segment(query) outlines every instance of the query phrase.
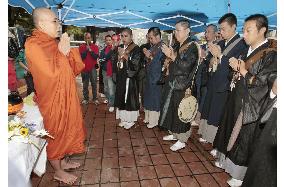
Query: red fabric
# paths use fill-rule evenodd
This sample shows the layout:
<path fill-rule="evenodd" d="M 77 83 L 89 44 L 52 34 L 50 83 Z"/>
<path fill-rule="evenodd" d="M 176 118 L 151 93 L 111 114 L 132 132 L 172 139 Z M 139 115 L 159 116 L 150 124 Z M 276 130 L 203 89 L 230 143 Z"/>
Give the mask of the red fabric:
<path fill-rule="evenodd" d="M 97 60 L 96 60 L 91 56 L 90 52 L 87 52 L 87 56 L 86 57 L 83 61 L 85 65 L 85 67 L 83 71 L 86 72 L 90 72 L 94 67 L 97 64 Z M 90 43 L 90 47 L 93 52 L 94 50 L 94 53 L 98 55 L 99 54 L 99 50 L 98 46 L 92 43 L 91 45 Z M 81 44 L 79 48 L 80 54 L 86 51 L 87 49 L 87 45 L 85 44 Z"/>
<path fill-rule="evenodd" d="M 112 76 L 112 65 L 111 60 L 108 60 L 107 63 L 107 76 Z M 108 54 L 112 47 L 111 45 L 109 46 L 107 46 L 105 50 L 105 54 Z"/>
<path fill-rule="evenodd" d="M 14 61 L 13 58 L 9 58 L 8 56 L 8 89 L 11 91 L 16 91 L 17 89 L 17 82 L 16 73 L 14 65 Z"/>

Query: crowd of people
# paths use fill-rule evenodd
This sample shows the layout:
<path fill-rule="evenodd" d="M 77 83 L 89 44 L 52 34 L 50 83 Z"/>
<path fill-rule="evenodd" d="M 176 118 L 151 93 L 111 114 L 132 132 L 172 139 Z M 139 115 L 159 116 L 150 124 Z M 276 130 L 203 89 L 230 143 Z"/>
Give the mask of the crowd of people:
<path fill-rule="evenodd" d="M 207 25 L 205 32 L 206 44 L 200 45 L 192 38 L 189 20 L 180 20 L 175 24 L 174 37 L 174 43 L 167 45 L 162 41 L 160 28 L 156 27 L 149 28 L 146 38 L 148 42 L 140 46 L 134 43 L 132 30 L 128 28 L 123 29 L 120 35 L 105 35 L 105 46 L 101 52 L 98 46 L 91 41 L 91 33 L 84 33 L 85 43 L 78 48 L 70 49 L 70 39 L 66 33 L 62 35 L 58 42 L 59 23 L 57 17 L 51 10 L 44 8 L 36 8 L 33 13 L 33 18 L 35 26 L 32 36 L 27 39 L 24 55 L 18 55 L 19 63 L 31 76 L 26 79 L 31 91 L 36 91 L 38 105 L 43 117 L 45 127 L 56 139 L 48 140 L 47 155 L 55 171 L 54 178 L 72 185 L 77 178 L 64 170 L 79 167 L 78 163 L 65 161 L 65 156 L 85 151 L 84 141 L 86 132 L 83 122 L 80 104 L 76 89 L 75 77 L 81 73 L 83 88 L 83 104 L 89 104 L 89 81 L 92 87 L 92 103 L 100 105 L 97 95 L 97 68 L 101 70 L 104 86 L 104 90 L 107 100 L 109 112 L 116 112 L 116 119 L 120 120 L 118 126 L 127 129 L 132 128 L 143 110 L 145 114 L 143 122 L 149 128 L 159 128 L 168 132 L 168 135 L 163 137 L 163 141 L 176 141 L 169 149 L 176 151 L 184 148 L 191 136 L 192 126 L 199 126 L 200 143 L 211 143 L 214 149 L 210 152 L 216 159 L 215 165 L 230 174 L 232 178 L 227 182 L 231 186 L 276 186 L 276 164 L 277 144 L 276 140 L 277 66 L 277 55 L 276 40 L 265 38 L 268 31 L 268 20 L 264 15 L 258 14 L 251 15 L 245 19 L 243 27 L 243 38 L 237 32 L 237 17 L 232 13 L 227 13 L 219 19 L 218 26 L 213 24 Z M 191 121 L 181 120 L 178 112 L 180 103 L 188 92 L 196 98 L 199 106 L 195 119 Z M 23 60 L 23 56 L 27 59 L 27 63 Z"/>

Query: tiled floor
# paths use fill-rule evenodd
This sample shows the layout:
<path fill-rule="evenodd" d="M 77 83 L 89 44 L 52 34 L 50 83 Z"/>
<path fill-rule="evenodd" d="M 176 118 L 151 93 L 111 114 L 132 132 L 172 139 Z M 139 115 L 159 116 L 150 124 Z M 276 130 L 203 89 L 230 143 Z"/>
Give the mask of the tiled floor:
<path fill-rule="evenodd" d="M 82 166 L 77 170 L 72 172 L 78 176 L 78 182 L 72 186 L 107 187 L 115 186 L 127 187 L 134 187 L 138 186 L 147 187 L 171 187 L 180 186 L 191 187 L 200 186 L 204 187 L 227 186 L 226 181 L 229 177 L 224 171 L 213 166 L 213 159 L 209 153 L 211 146 L 207 144 L 201 144 L 197 142 L 196 127 L 192 136 L 188 143 L 186 148 L 176 153 L 171 152 L 169 148 L 173 142 L 162 141 L 162 138 L 167 132 L 161 131 L 157 128 L 149 129 L 143 124 L 142 120 L 143 114 L 141 115 L 139 120 L 134 127 L 128 130 L 119 127 L 114 113 L 109 113 L 105 104 L 97 106 L 90 104 L 82 107 L 85 123 L 88 131 L 87 142 L 86 141 L 87 151 L 85 154 L 73 156 L 71 159 L 81 162 Z M 49 163 L 48 164 L 46 173 L 42 178 L 32 175 L 32 182 L 33 186 L 45 187 L 62 186 L 52 181 L 53 171 Z"/>

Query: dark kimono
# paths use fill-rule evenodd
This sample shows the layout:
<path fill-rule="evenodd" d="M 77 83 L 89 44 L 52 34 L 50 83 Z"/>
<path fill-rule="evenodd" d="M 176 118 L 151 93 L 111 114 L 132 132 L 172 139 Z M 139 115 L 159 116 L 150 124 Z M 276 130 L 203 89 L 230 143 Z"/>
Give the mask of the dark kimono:
<path fill-rule="evenodd" d="M 222 56 L 221 61 L 216 71 L 212 75 L 209 80 L 207 85 L 207 89 L 208 89 L 204 104 L 203 109 L 201 113 L 201 119 L 206 119 L 208 124 L 211 125 L 218 126 L 222 117 L 227 99 L 228 95 L 230 91 L 231 69 L 229 65 L 229 59 L 232 57 L 238 58 L 241 56 L 243 56 L 247 49 L 247 45 L 245 44 L 244 40 L 239 41 L 230 51 L 227 55 Z M 226 46 L 224 39 L 217 44 L 221 47 L 222 52 L 232 43 L 240 37 L 238 34 L 230 40 Z"/>
<path fill-rule="evenodd" d="M 166 79 L 162 94 L 161 108 L 161 112 L 159 120 L 159 125 L 165 128 L 173 133 L 184 133 L 190 130 L 190 123 L 185 123 L 181 121 L 178 116 L 178 108 L 181 101 L 184 97 L 186 89 L 191 86 L 193 77 L 195 72 L 198 65 L 198 49 L 193 42 L 183 53 L 179 54 L 177 47 L 177 56 L 174 62 L 169 65 L 169 74 Z M 181 46 L 185 45 L 191 41 L 189 37 Z"/>
<path fill-rule="evenodd" d="M 260 123 L 257 127 L 257 130 L 261 130 L 260 136 L 256 141 L 256 147 L 251 158 L 250 159 L 248 167 L 242 186 L 245 187 L 257 187 L 262 186 L 277 187 L 277 108 L 273 108 L 273 104 L 277 102 L 275 98 L 272 104 L 263 116 Z M 269 119 L 262 120 L 267 115 Z"/>
<path fill-rule="evenodd" d="M 138 81 L 139 93 L 141 97 L 141 106 L 139 107 L 143 107 L 144 105 L 144 93 L 146 81 L 146 60 L 145 56 L 143 52 L 143 48 L 146 48 L 148 51 L 151 47 L 151 44 L 149 43 L 145 43 L 147 44 L 142 44 L 140 47 L 141 52 L 140 69 L 137 76 Z"/>
<path fill-rule="evenodd" d="M 249 155 L 252 155 L 253 150 L 253 143 L 255 132 L 254 134 L 257 123 L 256 123 L 259 118 L 260 114 L 260 110 L 269 94 L 275 79 L 277 75 L 277 51 L 271 51 L 267 53 L 259 60 L 250 67 L 242 83 L 245 88 L 242 105 L 243 118 L 242 119 L 242 126 L 235 143 L 231 149 L 228 154 L 229 159 L 235 164 L 242 166 L 247 166 L 248 164 Z M 251 54 L 246 58 L 248 59 L 254 55 L 259 51 L 268 47 L 268 42 L 258 48 Z"/>
<path fill-rule="evenodd" d="M 139 64 L 141 55 L 140 51 L 139 46 L 135 46 L 129 54 L 128 56 L 128 60 L 124 60 L 123 63 L 123 67 L 122 69 L 118 68 L 116 64 L 114 65 L 116 69 L 115 71 L 116 73 L 116 89 L 114 106 L 118 108 L 119 110 L 134 111 L 138 111 L 139 109 L 139 99 L 138 86 L 137 77 L 136 77 L 139 70 Z M 127 98 L 126 102 L 125 103 L 126 85 L 127 78 L 129 78 L 129 84 Z"/>
<path fill-rule="evenodd" d="M 161 90 L 161 85 L 156 85 L 159 80 L 161 76 L 162 66 L 161 67 L 162 62 L 165 58 L 165 56 L 162 51 L 161 48 L 161 42 L 157 44 L 153 46 L 152 46 L 150 50 L 153 55 L 153 60 L 146 65 L 146 81 L 144 93 L 144 107 L 146 110 L 159 112 L 160 110 Z"/>

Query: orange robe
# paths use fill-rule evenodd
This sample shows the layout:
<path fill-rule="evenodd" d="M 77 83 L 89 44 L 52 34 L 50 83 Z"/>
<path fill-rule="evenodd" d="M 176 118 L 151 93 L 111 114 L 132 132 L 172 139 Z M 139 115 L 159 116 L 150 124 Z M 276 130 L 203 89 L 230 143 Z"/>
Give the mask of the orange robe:
<path fill-rule="evenodd" d="M 63 158 L 64 156 L 76 153 L 81 153 L 85 151 L 84 141 L 86 136 L 86 130 L 83 122 L 81 109 L 79 99 L 77 94 L 75 78 L 84 68 L 84 66 L 78 49 L 71 49 L 70 53 L 68 57 L 64 56 L 58 49 L 58 44 L 57 40 L 38 30 L 34 30 L 31 37 L 28 38 L 25 45 L 26 53 L 26 57 L 28 61 L 28 65 L 33 77 L 34 84 L 36 92 L 39 109 L 43 117 L 44 127 L 55 139 L 48 139 L 47 154 L 49 160 L 58 160 Z"/>

